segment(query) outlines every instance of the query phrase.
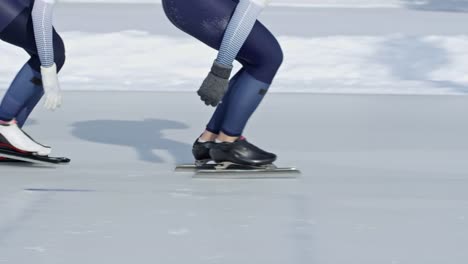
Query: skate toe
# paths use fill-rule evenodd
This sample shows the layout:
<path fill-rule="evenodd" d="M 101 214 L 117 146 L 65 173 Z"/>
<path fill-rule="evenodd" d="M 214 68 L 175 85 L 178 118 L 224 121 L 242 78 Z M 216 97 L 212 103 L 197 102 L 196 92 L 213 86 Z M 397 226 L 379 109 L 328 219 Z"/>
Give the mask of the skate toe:
<path fill-rule="evenodd" d="M 35 152 L 37 155 L 42 156 L 49 156 L 51 153 L 51 148 L 42 148 L 40 149 L 39 149 L 36 151 Z"/>

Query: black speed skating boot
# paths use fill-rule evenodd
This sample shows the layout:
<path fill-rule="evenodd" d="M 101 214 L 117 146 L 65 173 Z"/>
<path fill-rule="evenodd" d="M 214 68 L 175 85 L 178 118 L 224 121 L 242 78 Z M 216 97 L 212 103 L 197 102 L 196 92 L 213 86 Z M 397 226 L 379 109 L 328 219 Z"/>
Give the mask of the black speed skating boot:
<path fill-rule="evenodd" d="M 267 152 L 261 149 L 250 143 L 244 138 L 241 138 L 232 143 L 213 143 L 210 149 L 210 155 L 213 160 L 217 163 L 229 162 L 240 165 L 251 166 L 263 166 L 272 164 L 277 158 L 275 154 Z"/>
<path fill-rule="evenodd" d="M 214 142 L 199 142 L 198 139 L 194 142 L 192 149 L 192 153 L 195 159 L 196 165 L 201 165 L 211 160 L 210 151 L 211 146 Z"/>

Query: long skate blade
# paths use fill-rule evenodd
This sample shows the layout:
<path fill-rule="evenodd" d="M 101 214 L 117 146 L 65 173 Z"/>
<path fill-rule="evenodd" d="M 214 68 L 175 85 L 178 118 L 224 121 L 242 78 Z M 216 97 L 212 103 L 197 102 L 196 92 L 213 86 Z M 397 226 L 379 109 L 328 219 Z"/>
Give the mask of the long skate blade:
<path fill-rule="evenodd" d="M 40 165 L 51 166 L 56 165 L 56 163 L 54 163 L 42 161 L 35 160 L 28 158 L 12 155 L 7 154 L 0 152 L 2 157 L 8 158 L 13 160 L 25 162 L 31 164 L 36 164 Z"/>
<path fill-rule="evenodd" d="M 176 172 L 195 172 L 200 169 L 215 169 L 216 164 L 210 163 L 206 163 L 201 165 L 193 164 L 181 164 L 176 166 L 175 169 Z"/>
<path fill-rule="evenodd" d="M 205 179 L 296 179 L 300 173 L 297 169 L 291 168 L 281 168 L 275 171 L 255 170 L 227 170 L 223 171 L 203 170 L 198 170 L 192 178 Z"/>
<path fill-rule="evenodd" d="M 178 172 L 192 172 L 196 170 L 197 168 L 197 166 L 193 164 L 180 164 L 175 167 L 175 171 Z"/>
<path fill-rule="evenodd" d="M 265 179 L 269 178 L 286 179 L 297 178 L 302 172 L 296 168 L 292 167 L 279 168 L 274 166 L 270 167 L 262 168 L 251 167 L 232 164 L 228 163 L 224 165 L 212 163 L 206 163 L 202 165 L 190 164 L 181 164 L 176 166 L 175 171 L 178 172 L 190 172 L 195 173 L 194 178 L 211 178 L 234 179 Z"/>
<path fill-rule="evenodd" d="M 196 170 L 195 178 L 210 178 L 233 179 L 269 179 L 267 178 L 276 179 L 289 179 L 296 178 L 302 173 L 298 169 L 291 167 L 279 168 L 273 165 L 265 167 L 252 167 L 233 164 L 226 163 L 228 164 L 213 164 L 212 168 L 200 168 Z"/>
<path fill-rule="evenodd" d="M 71 159 L 64 157 L 47 157 L 47 159 L 56 164 L 69 164 L 71 161 Z"/>
<path fill-rule="evenodd" d="M 13 151 L 2 149 L 0 149 L 0 156 L 14 160 L 30 163 L 49 166 L 64 164 L 66 164 L 70 162 L 70 160 L 66 158 L 55 158 L 51 157 L 35 156 L 28 154 L 24 154 Z"/>

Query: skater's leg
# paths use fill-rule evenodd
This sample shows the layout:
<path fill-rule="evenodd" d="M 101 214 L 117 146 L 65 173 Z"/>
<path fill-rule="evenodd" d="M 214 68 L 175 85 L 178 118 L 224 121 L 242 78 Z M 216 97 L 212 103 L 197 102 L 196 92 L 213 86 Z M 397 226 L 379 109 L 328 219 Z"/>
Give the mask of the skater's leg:
<path fill-rule="evenodd" d="M 36 89 L 34 93 L 29 99 L 26 103 L 25 105 L 16 117 L 16 121 L 17 121 L 19 127 L 22 128 L 26 122 L 28 118 L 34 109 L 35 107 L 41 99 L 44 94 L 44 93 L 43 89 Z"/>
<path fill-rule="evenodd" d="M 222 116 L 234 112 L 232 116 L 228 118 L 230 121 L 226 123 L 226 132 L 231 135 L 237 136 L 244 128 L 247 121 L 262 99 L 264 94 L 273 80 L 283 60 L 283 54 L 280 45 L 274 36 L 269 32 L 267 28 L 257 21 L 251 33 L 239 53 L 237 60 L 243 64 L 246 73 L 244 77 L 243 86 L 247 85 L 250 88 L 254 87 L 254 91 L 248 91 L 244 89 L 238 93 L 234 97 L 236 101 L 231 104 L 231 98 L 235 90 L 239 89 L 240 85 L 233 86 L 223 100 L 224 107 L 218 108 L 206 130 L 214 134 L 219 132 L 219 123 L 223 120 Z M 215 49 L 219 49 L 225 31 L 228 23 L 237 5 L 238 1 L 226 0 L 195 0 L 191 1 L 179 0 L 165 0 L 163 2 L 166 13 L 171 20 L 177 27 Z M 248 110 L 236 115 L 235 113 L 238 108 L 248 105 Z M 237 100 L 246 100 L 247 98 L 248 103 L 237 102 Z M 227 105 L 231 110 L 226 113 Z"/>
<path fill-rule="evenodd" d="M 222 162 L 226 161 L 246 165 L 259 166 L 271 164 L 276 160 L 277 156 L 273 153 L 265 151 L 248 142 L 244 139 L 240 138 L 247 123 L 250 118 L 260 104 L 267 92 L 283 61 L 283 55 L 281 47 L 274 36 L 265 28 L 261 26 L 256 26 L 241 50 L 238 60 L 243 64 L 245 71 L 239 75 L 237 81 L 231 88 L 232 91 L 226 99 L 228 103 L 226 108 L 221 132 L 216 141 L 226 143 L 213 144 L 210 148 L 210 157 L 217 162 Z"/>
<path fill-rule="evenodd" d="M 35 42 L 33 25 L 30 15 L 30 10 L 26 9 L 4 30 L 0 36 L 2 40 L 26 50 L 31 56 L 31 58 L 18 74 L 8 90 L 0 107 L 0 119 L 9 120 L 16 118 L 19 126 L 22 127 L 28 117 L 43 95 L 43 90 L 41 85 L 40 62 L 37 52 L 36 42 Z M 65 63 L 65 50 L 63 41 L 54 29 L 53 35 L 55 62 L 59 71 Z"/>
<path fill-rule="evenodd" d="M 239 76 L 237 81 L 232 88 L 232 92 L 227 99 L 228 103 L 221 130 L 223 134 L 232 137 L 230 141 L 235 138 L 241 136 L 248 121 L 257 108 L 260 104 L 267 92 L 283 61 L 283 52 L 276 38 L 264 27 L 260 23 L 254 27 L 252 32 L 241 50 L 238 59 L 244 67 L 245 71 Z"/>
<path fill-rule="evenodd" d="M 210 136 L 219 134 L 221 130 L 225 116 L 226 111 L 229 105 L 229 99 L 234 87 L 236 84 L 239 77 L 244 71 L 244 69 L 241 69 L 230 81 L 229 88 L 225 95 L 222 101 L 218 106 L 207 126 L 206 130 L 208 133 L 205 134 L 211 134 Z"/>
<path fill-rule="evenodd" d="M 0 119 L 9 122 L 1 122 L 0 130 L 1 140 L 3 145 L 28 152 L 36 153 L 44 156 L 49 154 L 51 149 L 36 142 L 21 130 L 22 126 L 42 95 L 43 91 L 41 83 L 40 68 L 41 64 L 38 55 L 30 9 L 25 9 L 20 15 L 1 32 L 0 38 L 4 41 L 24 49 L 30 54 L 31 58 L 25 66 L 20 71 L 8 90 L 0 107 Z M 58 70 L 63 67 L 65 60 L 65 52 L 63 42 L 59 35 L 54 31 L 53 36 L 55 60 Z M 19 124 L 15 119 L 15 118 L 19 118 Z"/>
<path fill-rule="evenodd" d="M 0 120 L 5 121 L 10 121 L 16 118 L 20 112 L 24 109 L 26 102 L 27 102 L 38 94 L 42 94 L 42 87 L 34 83 L 34 82 L 40 78 L 40 73 L 31 68 L 30 64 L 25 64 L 16 76 L 6 93 L 0 105 Z"/>
<path fill-rule="evenodd" d="M 37 86 L 38 89 L 34 89 L 34 94 L 32 94 L 16 117 L 19 126 L 23 127 L 27 119 L 34 109 L 42 97 L 44 93 L 41 82 L 40 78 L 33 81 Z M 64 42 L 54 29 L 54 58 L 56 66 L 59 73 L 63 67 L 65 63 L 65 51 Z M 33 67 L 40 67 L 40 62 L 38 56 L 33 53 L 32 57 L 28 63 L 29 65 L 33 65 Z"/>
<path fill-rule="evenodd" d="M 241 136 L 248 121 L 263 99 L 269 88 L 269 84 L 260 81 L 256 79 L 247 72 L 244 72 L 240 77 L 233 89 L 233 91 L 229 97 L 229 101 L 221 130 L 222 132 L 222 136 L 226 135 L 232 138 L 227 140 L 228 141 L 234 141 L 236 137 Z M 224 137 L 220 141 L 226 141 L 226 136 Z"/>
<path fill-rule="evenodd" d="M 213 128 L 207 127 L 208 132 L 205 133 L 207 139 L 212 138 L 219 128 L 214 125 L 221 123 L 221 134 L 218 139 L 225 137 L 226 141 L 235 143 L 214 144 L 210 149 L 210 156 L 217 161 L 229 161 L 241 163 L 258 165 L 271 163 L 276 159 L 276 155 L 264 151 L 243 140 L 237 140 L 242 133 L 249 119 L 262 100 L 273 80 L 283 60 L 283 53 L 277 40 L 258 20 L 253 29 L 236 58 L 244 66 L 244 71 L 238 78 L 237 82 L 229 89 L 229 93 L 223 98 L 223 105 L 212 118 Z M 215 49 L 219 49 L 228 23 L 239 1 L 223 0 L 195 0 L 191 1 L 181 0 L 163 0 L 164 9 L 169 18 L 177 27 Z"/>
<path fill-rule="evenodd" d="M 199 161 L 209 160 L 211 159 L 209 151 L 212 143 L 219 135 L 220 130 L 223 123 L 225 113 L 228 106 L 228 101 L 229 95 L 232 91 L 231 87 L 233 87 L 237 81 L 239 76 L 243 72 L 242 68 L 230 81 L 229 88 L 227 92 L 224 97 L 223 101 L 218 106 L 213 116 L 207 126 L 203 134 L 197 139 L 193 145 L 192 152 L 196 160 Z"/>

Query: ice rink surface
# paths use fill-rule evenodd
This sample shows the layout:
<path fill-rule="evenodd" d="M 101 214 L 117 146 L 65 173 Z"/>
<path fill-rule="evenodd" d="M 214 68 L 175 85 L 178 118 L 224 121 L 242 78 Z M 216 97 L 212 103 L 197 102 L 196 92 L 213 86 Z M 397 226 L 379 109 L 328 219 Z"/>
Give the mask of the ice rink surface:
<path fill-rule="evenodd" d="M 405 5 L 401 8 L 270 8 L 261 17 L 285 45 L 287 59 L 269 95 L 248 126 L 245 136 L 259 146 L 277 153 L 279 166 L 296 166 L 304 172 L 298 179 L 229 180 L 225 179 L 194 179 L 192 173 L 174 173 L 174 165 L 191 161 L 191 146 L 213 112 L 199 101 L 195 92 L 214 55 L 170 25 L 158 5 L 63 4 L 57 7 L 56 24 L 68 44 L 68 62 L 61 77 L 66 91 L 63 109 L 54 113 L 45 112 L 40 105 L 25 129 L 38 140 L 53 146 L 54 154 L 69 156 L 73 164 L 53 168 L 0 164 L 0 264 L 156 263 L 169 264 L 468 264 L 468 97 L 459 95 L 467 93 L 468 39 L 467 35 L 468 5 L 463 1 L 363 1 L 356 0 L 352 3 Z M 0 65 L 0 83 L 6 85 L 25 59 L 24 53 L 3 44 Z M 372 95 L 368 93 L 460 94 L 455 96 Z M 343 6 L 344 1 L 329 0 L 328 4 Z"/>
<path fill-rule="evenodd" d="M 437 264 L 441 263 L 462 264 L 468 260 L 468 177 L 468 146 L 467 136 L 468 98 L 456 96 L 364 96 L 296 94 L 271 94 L 251 122 L 245 136 L 255 143 L 279 154 L 278 165 L 295 165 L 304 171 L 299 179 L 251 180 L 193 179 L 191 173 L 174 173 L 173 168 L 176 163 L 191 161 L 190 150 L 192 141 L 199 134 L 212 110 L 203 106 L 194 93 L 135 93 L 81 92 L 65 94 L 66 105 L 62 111 L 53 114 L 40 110 L 34 116 L 27 130 L 41 141 L 53 145 L 55 154 L 69 155 L 73 160 L 71 165 L 54 169 L 1 165 L 0 206 L 0 263 L 221 263 L 299 263 L 303 264 L 348 263 L 364 264 L 385 263 Z"/>

